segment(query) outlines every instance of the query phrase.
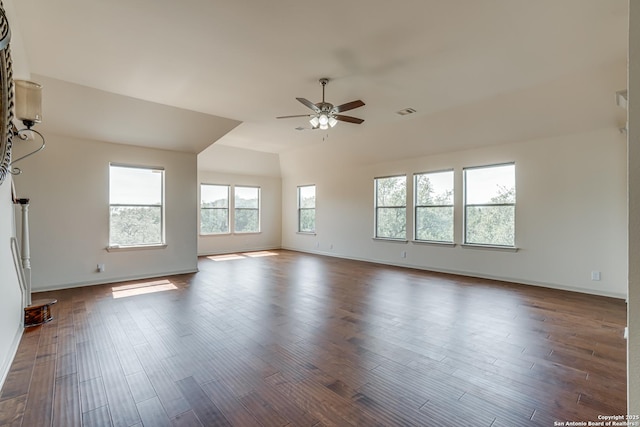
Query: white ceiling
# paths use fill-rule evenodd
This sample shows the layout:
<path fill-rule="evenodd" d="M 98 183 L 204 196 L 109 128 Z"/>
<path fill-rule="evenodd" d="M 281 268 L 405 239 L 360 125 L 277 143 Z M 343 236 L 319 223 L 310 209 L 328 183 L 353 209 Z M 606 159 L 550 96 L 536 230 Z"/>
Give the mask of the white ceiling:
<path fill-rule="evenodd" d="M 210 143 L 277 153 L 320 142 L 328 133 L 294 129 L 308 124 L 306 118 L 275 120 L 276 116 L 310 112 L 294 98 L 303 97 L 317 103 L 321 98 L 320 77 L 330 77 L 325 97 L 335 105 L 361 98 L 367 106 L 344 113 L 365 119 L 362 125 L 342 123 L 328 132 L 334 140 L 353 141 L 353 148 L 374 159 L 422 154 L 580 131 L 603 126 L 621 126 L 625 113 L 614 106 L 614 92 L 626 86 L 627 0 L 341 0 L 281 0 L 269 2 L 258 0 L 12 0 L 17 22 L 13 25 L 33 78 L 43 81 L 45 102 L 43 129 L 86 138 L 141 145 L 198 152 Z M 409 106 L 418 112 L 402 118 L 394 113 Z M 425 138 L 415 141 L 416 132 Z"/>

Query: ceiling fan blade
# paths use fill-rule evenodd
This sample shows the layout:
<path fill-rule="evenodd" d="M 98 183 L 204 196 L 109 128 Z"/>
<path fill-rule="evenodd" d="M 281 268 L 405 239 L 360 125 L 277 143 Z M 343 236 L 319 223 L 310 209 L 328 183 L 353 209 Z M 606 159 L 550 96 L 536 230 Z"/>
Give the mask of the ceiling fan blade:
<path fill-rule="evenodd" d="M 278 119 L 294 118 L 299 117 L 308 117 L 311 115 L 307 114 L 303 114 L 305 115 L 293 115 L 283 116 L 275 117 Z"/>
<path fill-rule="evenodd" d="M 364 106 L 366 104 L 361 100 L 358 100 L 350 102 L 334 107 L 332 112 L 338 113 L 350 110 Z"/>
<path fill-rule="evenodd" d="M 356 124 L 360 124 L 364 122 L 364 120 L 362 119 L 350 116 L 340 115 L 334 115 L 334 116 L 337 120 Z"/>
<path fill-rule="evenodd" d="M 317 113 L 321 111 L 320 110 L 315 104 L 308 100 L 304 98 L 296 98 L 297 100 L 303 104 Z"/>

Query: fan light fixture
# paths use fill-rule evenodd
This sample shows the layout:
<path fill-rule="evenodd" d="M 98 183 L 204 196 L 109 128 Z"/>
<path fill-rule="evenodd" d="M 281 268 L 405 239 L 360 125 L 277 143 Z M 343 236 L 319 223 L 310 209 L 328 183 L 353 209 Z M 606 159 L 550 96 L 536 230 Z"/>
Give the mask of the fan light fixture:
<path fill-rule="evenodd" d="M 323 130 L 329 129 L 329 127 L 333 128 L 337 124 L 337 120 L 331 113 L 322 112 L 317 115 L 312 117 L 310 120 L 310 122 L 313 128 L 317 128 L 318 127 Z"/>
<path fill-rule="evenodd" d="M 280 119 L 298 117 L 310 117 L 309 121 L 311 125 L 312 129 L 320 129 L 325 130 L 334 127 L 340 121 L 357 124 L 361 124 L 364 120 L 355 117 L 343 115 L 342 113 L 365 105 L 362 100 L 358 100 L 335 106 L 331 103 L 325 102 L 325 87 L 330 80 L 327 78 L 320 78 L 320 82 L 322 86 L 322 101 L 318 103 L 314 103 L 304 98 L 295 98 L 300 102 L 307 107 L 313 110 L 313 114 L 282 116 L 276 118 Z"/>

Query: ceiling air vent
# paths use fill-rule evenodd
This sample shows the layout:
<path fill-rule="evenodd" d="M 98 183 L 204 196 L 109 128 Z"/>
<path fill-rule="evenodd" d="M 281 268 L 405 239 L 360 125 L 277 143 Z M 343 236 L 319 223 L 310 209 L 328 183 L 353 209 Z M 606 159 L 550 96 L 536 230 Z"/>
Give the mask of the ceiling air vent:
<path fill-rule="evenodd" d="M 396 114 L 403 116 L 415 113 L 416 111 L 415 109 L 411 108 L 406 108 L 396 112 Z"/>

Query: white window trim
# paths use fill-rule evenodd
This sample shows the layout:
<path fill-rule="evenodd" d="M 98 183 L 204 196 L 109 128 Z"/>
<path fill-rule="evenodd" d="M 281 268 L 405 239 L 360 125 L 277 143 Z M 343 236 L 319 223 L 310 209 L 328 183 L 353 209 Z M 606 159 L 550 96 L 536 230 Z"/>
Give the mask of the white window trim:
<path fill-rule="evenodd" d="M 198 225 L 199 235 L 204 237 L 215 236 L 227 236 L 232 234 L 231 229 L 231 184 L 200 183 L 200 191 L 199 210 L 198 217 L 199 221 Z M 203 185 L 216 186 L 222 186 L 227 187 L 227 227 L 228 231 L 219 233 L 202 233 L 202 209 L 224 209 L 222 208 L 202 208 L 202 196 L 201 191 Z"/>
<path fill-rule="evenodd" d="M 303 185 L 297 186 L 297 234 L 316 235 L 316 205 L 317 199 L 316 184 L 309 184 L 307 185 Z M 314 207 L 312 208 L 301 208 L 300 203 L 300 189 L 306 187 L 314 187 Z M 300 229 L 301 211 L 304 210 L 310 210 L 313 209 L 314 211 L 314 229 L 311 231 L 304 231 Z"/>
<path fill-rule="evenodd" d="M 407 174 L 397 174 L 399 175 L 382 176 L 374 177 L 374 234 L 372 238 L 374 240 L 388 241 L 401 242 L 408 242 L 408 239 L 406 238 L 407 226 L 407 207 L 406 192 L 408 185 L 407 178 Z M 397 178 L 400 177 L 405 177 L 405 204 L 402 206 L 384 206 L 381 208 L 387 208 L 398 209 L 402 208 L 405 209 L 405 238 L 397 238 L 381 236 L 378 236 L 378 209 L 380 208 L 378 205 L 378 188 L 377 181 L 380 179 Z"/>
<path fill-rule="evenodd" d="M 417 243 L 421 243 L 441 245 L 451 245 L 455 246 L 455 169 L 444 169 L 442 170 L 430 171 L 414 173 L 413 176 L 413 237 L 412 242 Z M 450 241 L 444 241 L 420 239 L 417 238 L 417 213 L 419 207 L 426 208 L 444 208 L 449 207 L 453 209 L 453 224 L 452 224 L 454 232 Z M 453 189 L 454 201 L 452 204 L 444 205 L 417 205 L 417 194 L 418 188 L 416 180 L 419 175 L 424 175 L 440 173 L 444 173 L 445 172 L 452 172 L 454 185 Z"/>
<path fill-rule="evenodd" d="M 260 186 L 250 185 L 233 185 L 233 229 L 230 234 L 239 235 L 261 234 L 262 232 L 262 189 Z M 258 231 L 248 231 L 244 232 L 240 231 L 236 231 L 236 209 L 247 210 L 258 210 Z M 258 190 L 258 208 L 236 208 L 236 196 L 235 191 L 237 187 L 244 188 L 254 188 Z"/>
<path fill-rule="evenodd" d="M 513 252 L 518 252 L 519 248 L 515 245 L 516 237 L 516 216 L 515 218 L 516 203 L 508 204 L 466 204 L 467 196 L 467 179 L 466 170 L 473 170 L 513 165 L 515 174 L 515 169 L 516 161 L 511 162 L 506 162 L 486 165 L 465 167 L 463 169 L 463 203 L 462 242 L 461 247 L 472 249 L 480 249 Z M 469 243 L 466 241 L 467 229 L 467 206 L 514 206 L 514 245 L 497 245 L 482 243 Z"/>
<path fill-rule="evenodd" d="M 106 247 L 107 252 L 158 249 L 165 249 L 168 245 L 166 241 L 166 216 L 165 211 L 166 207 L 165 182 L 165 168 L 162 166 L 154 166 L 135 164 L 130 164 L 114 162 L 109 162 L 109 171 L 112 166 L 124 168 L 139 169 L 162 171 L 161 191 L 162 195 L 161 210 L 161 242 L 152 244 L 120 245 L 111 245 L 111 218 L 109 213 L 109 237 L 109 243 Z M 119 204 L 111 204 L 109 199 L 109 211 L 110 212 L 112 206 Z M 110 174 L 109 176 L 109 185 L 110 183 Z"/>

